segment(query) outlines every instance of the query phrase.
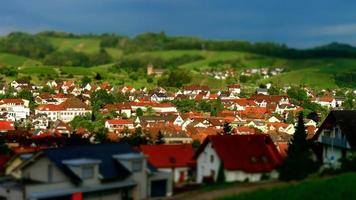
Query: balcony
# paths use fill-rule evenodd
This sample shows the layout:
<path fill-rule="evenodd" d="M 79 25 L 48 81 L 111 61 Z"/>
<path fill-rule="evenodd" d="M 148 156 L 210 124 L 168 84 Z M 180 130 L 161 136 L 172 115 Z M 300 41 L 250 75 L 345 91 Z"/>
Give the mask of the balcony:
<path fill-rule="evenodd" d="M 346 138 L 335 138 L 327 136 L 322 136 L 321 139 L 321 143 L 326 144 L 327 144 L 343 148 L 348 148 L 347 142 Z"/>

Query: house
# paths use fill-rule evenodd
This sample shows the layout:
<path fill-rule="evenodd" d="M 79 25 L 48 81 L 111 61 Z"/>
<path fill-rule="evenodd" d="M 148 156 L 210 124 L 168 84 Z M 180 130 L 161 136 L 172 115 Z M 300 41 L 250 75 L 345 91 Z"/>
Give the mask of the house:
<path fill-rule="evenodd" d="M 233 84 L 226 86 L 228 87 L 228 91 L 235 94 L 240 94 L 241 92 L 241 88 L 240 84 Z"/>
<path fill-rule="evenodd" d="M 154 93 L 150 96 L 150 100 L 154 102 L 159 102 L 168 100 L 172 100 L 174 99 L 166 95 L 168 94 L 165 93 Z"/>
<path fill-rule="evenodd" d="M 26 80 L 13 80 L 10 84 L 11 87 L 15 88 L 22 87 L 26 87 L 30 85 L 30 82 Z"/>
<path fill-rule="evenodd" d="M 122 130 L 126 128 L 129 129 L 135 129 L 133 120 L 127 119 L 113 119 L 111 120 L 107 120 L 105 123 L 105 129 L 106 127 L 109 131 Z"/>
<path fill-rule="evenodd" d="M 32 117 L 32 124 L 35 130 L 43 130 L 48 128 L 49 126 L 49 120 L 47 116 L 48 115 L 41 113 L 43 114 L 36 114 L 36 115 Z"/>
<path fill-rule="evenodd" d="M 88 105 L 84 103 L 79 99 L 75 97 L 73 97 L 66 100 L 60 104 L 58 105 L 51 104 L 39 105 L 35 110 L 35 114 L 46 114 L 51 121 L 62 120 L 60 121 L 68 122 L 72 121 L 76 116 L 83 116 L 92 112 Z"/>
<path fill-rule="evenodd" d="M 209 180 L 216 181 L 218 178 L 219 170 L 222 170 L 226 182 L 243 181 L 255 182 L 261 180 L 263 176 L 268 176 L 271 178 L 277 178 L 278 174 L 275 169 L 282 163 L 282 157 L 271 139 L 268 135 L 260 134 L 255 134 L 253 135 L 218 135 L 208 136 L 196 152 L 193 158 L 196 160 L 196 167 L 197 171 L 196 176 L 196 181 L 199 183 Z"/>
<path fill-rule="evenodd" d="M 340 110 L 336 111 L 331 111 L 321 125 L 315 134 L 312 140 L 314 140 L 322 145 L 322 155 L 320 156 L 324 164 L 332 164 L 330 165 L 338 164 L 339 159 L 345 157 L 351 153 L 356 147 L 356 110 Z"/>
<path fill-rule="evenodd" d="M 201 92 L 208 93 L 210 92 L 210 88 L 207 86 L 193 85 L 189 85 L 191 86 L 184 86 L 183 89 L 183 93 L 184 95 L 191 94 L 195 95 L 201 93 Z"/>
<path fill-rule="evenodd" d="M 178 112 L 176 106 L 174 104 L 170 103 L 156 103 L 158 104 L 153 104 L 152 106 L 152 110 L 156 112 L 157 113 L 174 113 Z"/>
<path fill-rule="evenodd" d="M 108 113 L 113 111 L 120 115 L 122 115 L 128 118 L 130 118 L 132 114 L 131 106 L 130 103 L 124 102 L 123 103 L 109 104 L 105 105 L 102 111 Z"/>
<path fill-rule="evenodd" d="M 29 103 L 29 101 L 24 99 L 14 98 L 7 98 L 9 99 L 4 99 L 0 100 L 0 115 L 5 113 L 11 116 L 17 121 L 24 120 L 28 118 L 30 114 Z"/>
<path fill-rule="evenodd" d="M 146 156 L 133 150 L 127 143 L 107 143 L 105 144 L 98 144 L 70 146 L 45 150 L 36 153 L 30 154 L 30 158 L 22 162 L 6 177 L 0 180 L 0 196 L 6 199 L 12 200 L 43 199 L 108 199 L 146 199 L 152 197 L 162 197 L 171 195 L 172 188 L 171 181 L 171 174 L 158 171 L 147 163 Z M 19 174 L 18 178 L 12 174 Z"/>
<path fill-rule="evenodd" d="M 166 71 L 163 69 L 155 69 L 153 65 L 150 63 L 149 65 L 148 63 L 147 70 L 147 75 L 150 76 L 152 75 L 158 77 L 162 76 L 162 74 Z"/>
<path fill-rule="evenodd" d="M 337 102 L 335 98 L 331 96 L 320 96 L 322 97 L 317 97 L 313 102 L 320 104 L 322 106 L 329 108 L 335 108 L 337 106 Z"/>
<path fill-rule="evenodd" d="M 140 151 L 148 157 L 149 164 L 150 163 L 160 171 L 172 173 L 174 178 L 174 183 L 182 183 L 189 180 L 189 176 L 191 175 L 191 166 L 193 162 L 193 156 L 194 152 L 191 144 L 170 144 L 166 145 L 142 145 L 139 147 Z"/>
<path fill-rule="evenodd" d="M 125 93 L 131 93 L 131 94 L 136 92 L 136 89 L 134 87 L 130 86 L 124 86 L 120 88 L 120 92 L 123 93 L 127 94 Z"/>
<path fill-rule="evenodd" d="M 268 95 L 268 89 L 266 88 L 257 88 L 256 90 L 256 94 L 259 94 Z"/>

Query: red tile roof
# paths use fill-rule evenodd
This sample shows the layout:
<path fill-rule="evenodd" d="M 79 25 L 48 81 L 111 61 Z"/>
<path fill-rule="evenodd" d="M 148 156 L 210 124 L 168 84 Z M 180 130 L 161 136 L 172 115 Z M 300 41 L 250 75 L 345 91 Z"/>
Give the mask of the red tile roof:
<path fill-rule="evenodd" d="M 8 103 L 13 104 L 19 105 L 24 104 L 24 101 L 21 99 L 11 98 L 7 98 L 9 99 L 4 99 L 0 100 L 0 102 L 4 104 L 10 104 Z"/>
<path fill-rule="evenodd" d="M 251 173 L 266 172 L 272 171 L 275 168 L 282 163 L 282 158 L 279 152 L 271 139 L 268 135 L 260 134 L 256 134 L 254 135 L 220 135 L 210 136 L 206 138 L 201 146 L 198 150 L 194 156 L 195 160 L 199 155 L 202 152 L 209 142 L 211 142 L 214 149 L 217 153 L 220 159 L 223 163 L 224 168 L 228 170 L 240 170 Z"/>
<path fill-rule="evenodd" d="M 8 131 L 15 130 L 13 122 L 9 121 L 0 121 L 0 131 Z"/>
<path fill-rule="evenodd" d="M 192 158 L 194 153 L 192 146 L 189 144 L 177 144 L 175 145 L 142 145 L 141 144 L 140 149 L 144 154 L 148 156 L 148 161 L 154 166 L 158 168 L 163 168 L 182 167 L 186 167 L 192 162 Z"/>
<path fill-rule="evenodd" d="M 37 110 L 46 111 L 55 111 L 66 110 L 72 108 L 83 108 L 86 110 L 90 110 L 89 106 L 77 98 L 75 97 L 71 98 L 70 98 L 58 105 L 53 104 L 49 104 L 39 105 L 37 108 Z"/>
<path fill-rule="evenodd" d="M 133 120 L 128 120 L 130 119 L 126 120 L 122 119 L 117 119 L 117 120 L 115 119 L 113 120 L 108 120 L 106 121 L 110 124 L 121 125 L 133 124 Z"/>
<path fill-rule="evenodd" d="M 240 88 L 240 84 L 232 84 L 230 85 L 226 86 L 229 88 Z"/>

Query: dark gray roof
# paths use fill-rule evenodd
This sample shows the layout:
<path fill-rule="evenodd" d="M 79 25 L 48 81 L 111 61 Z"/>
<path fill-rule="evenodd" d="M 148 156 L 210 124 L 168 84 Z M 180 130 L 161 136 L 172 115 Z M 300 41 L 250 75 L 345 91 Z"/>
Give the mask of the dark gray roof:
<path fill-rule="evenodd" d="M 99 171 L 105 181 L 106 180 L 123 179 L 130 175 L 130 172 L 115 159 L 112 157 L 115 155 L 130 153 L 136 153 L 127 143 L 118 142 L 120 143 L 115 143 L 93 144 L 85 145 L 69 146 L 61 148 L 49 149 L 43 151 L 44 155 L 48 157 L 54 163 L 75 182 L 81 182 L 80 178 L 75 175 L 62 161 L 68 160 L 75 159 L 80 159 L 84 158 L 89 159 L 100 160 Z"/>
<path fill-rule="evenodd" d="M 327 130 L 331 125 L 336 126 L 334 125 L 339 125 L 342 132 L 346 137 L 348 141 L 352 148 L 356 148 L 356 110 L 334 110 L 336 111 L 331 111 L 322 124 L 318 130 L 316 134 L 317 135 L 319 135 L 322 130 L 326 128 Z"/>

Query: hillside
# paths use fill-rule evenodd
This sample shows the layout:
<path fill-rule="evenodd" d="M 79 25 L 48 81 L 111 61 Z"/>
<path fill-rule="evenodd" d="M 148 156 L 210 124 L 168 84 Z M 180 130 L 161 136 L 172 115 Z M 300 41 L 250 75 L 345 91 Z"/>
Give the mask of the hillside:
<path fill-rule="evenodd" d="M 156 85 L 158 78 L 146 77 L 146 67 L 149 62 L 156 64 L 157 68 L 164 68 L 166 71 L 174 69 L 186 69 L 192 77 L 191 84 L 206 84 L 213 88 L 220 88 L 225 86 L 230 83 L 239 81 L 238 75 L 243 69 L 250 68 L 273 67 L 282 67 L 286 70 L 282 74 L 265 79 L 260 78 L 257 80 L 248 81 L 245 85 L 253 87 L 262 83 L 272 82 L 281 86 L 286 85 L 304 85 L 316 88 L 356 88 L 353 78 L 356 77 L 356 55 L 353 59 L 354 48 L 350 46 L 344 46 L 336 44 L 331 44 L 327 46 L 314 48 L 329 53 L 334 53 L 327 58 L 319 57 L 320 52 L 312 54 L 315 58 L 307 58 L 313 56 L 306 56 L 306 58 L 288 58 L 288 56 L 272 56 L 266 54 L 273 54 L 262 51 L 261 54 L 252 52 L 250 49 L 238 51 L 224 50 L 201 50 L 196 49 L 170 50 L 146 50 L 142 49 L 136 50 L 130 50 L 132 45 L 119 46 L 130 39 L 122 39 L 118 46 L 103 46 L 104 37 L 92 36 L 81 36 L 76 37 L 64 35 L 59 36 L 45 34 L 40 37 L 45 39 L 53 48 L 54 52 L 74 52 L 79 53 L 78 56 L 86 56 L 89 58 L 96 56 L 100 56 L 100 52 L 105 51 L 112 59 L 101 62 L 102 64 L 91 66 L 73 66 L 74 61 L 55 66 L 50 63 L 46 57 L 38 57 L 20 56 L 18 53 L 0 52 L 0 66 L 8 66 L 18 71 L 18 76 L 31 76 L 33 81 L 41 81 L 52 78 L 70 78 L 79 79 L 84 76 L 93 77 L 99 72 L 103 79 L 118 84 L 128 84 L 138 87 Z M 219 80 L 207 75 L 201 75 L 206 71 L 223 71 L 230 69 L 234 70 L 237 75 L 226 80 Z M 147 64 L 141 64 L 138 68 L 132 69 L 128 69 L 120 67 L 111 67 L 121 61 L 129 61 L 131 62 L 140 61 Z M 340 56 L 340 51 L 345 51 L 345 57 Z M 54 55 L 52 59 L 62 55 Z M 192 45 L 197 41 L 191 40 Z M 7 77 L 7 79 L 11 79 L 15 77 Z M 62 59 L 66 60 L 66 56 Z"/>
<path fill-rule="evenodd" d="M 282 200 L 286 199 L 291 200 L 307 199 L 320 200 L 333 200 L 338 199 L 349 200 L 356 199 L 356 192 L 354 189 L 354 183 L 356 180 L 356 173 L 351 173 L 349 174 L 345 174 L 335 177 L 324 179 L 320 179 L 310 180 L 295 184 L 292 183 L 286 186 L 279 187 L 268 189 L 263 189 L 251 192 L 242 193 L 240 194 L 228 197 L 220 198 L 220 200 L 248 200 L 267 199 Z"/>

